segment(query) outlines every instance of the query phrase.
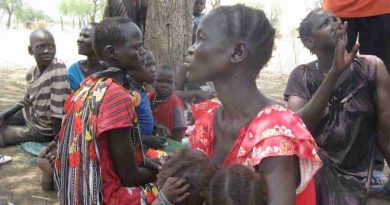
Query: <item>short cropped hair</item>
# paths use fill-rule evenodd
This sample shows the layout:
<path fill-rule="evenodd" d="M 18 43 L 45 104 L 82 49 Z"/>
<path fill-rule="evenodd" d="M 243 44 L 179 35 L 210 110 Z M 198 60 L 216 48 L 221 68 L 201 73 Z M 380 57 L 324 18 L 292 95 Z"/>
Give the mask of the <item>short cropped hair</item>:
<path fill-rule="evenodd" d="M 118 45 L 123 42 L 124 39 L 122 34 L 121 27 L 124 25 L 132 22 L 130 19 L 121 17 L 113 17 L 111 18 L 107 18 L 103 20 L 95 26 L 93 45 L 93 47 L 98 58 L 101 59 L 103 58 L 103 52 L 106 46 L 109 45 L 114 45 L 112 46 Z"/>

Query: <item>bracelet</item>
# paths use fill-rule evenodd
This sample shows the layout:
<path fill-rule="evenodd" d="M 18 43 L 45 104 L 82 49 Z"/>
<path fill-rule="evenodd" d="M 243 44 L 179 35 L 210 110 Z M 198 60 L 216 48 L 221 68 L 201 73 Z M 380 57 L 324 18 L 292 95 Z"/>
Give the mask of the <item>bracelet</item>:
<path fill-rule="evenodd" d="M 160 202 L 161 205 L 174 205 L 174 204 L 170 202 L 162 191 L 161 190 L 158 194 L 158 198 Z"/>

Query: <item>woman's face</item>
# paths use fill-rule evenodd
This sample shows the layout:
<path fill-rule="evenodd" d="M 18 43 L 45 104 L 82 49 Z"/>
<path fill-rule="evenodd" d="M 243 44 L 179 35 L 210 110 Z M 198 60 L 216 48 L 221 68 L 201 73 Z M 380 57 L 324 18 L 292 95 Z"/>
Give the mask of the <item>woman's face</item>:
<path fill-rule="evenodd" d="M 187 71 L 186 76 L 190 82 L 200 82 L 211 81 L 223 72 L 230 63 L 230 58 L 233 53 L 232 41 L 226 36 L 227 20 L 221 15 L 211 12 L 209 15 L 205 16 L 203 20 L 199 25 L 196 32 L 196 39 L 193 45 L 189 47 L 185 61 L 183 65 Z"/>
<path fill-rule="evenodd" d="M 315 16 L 313 16 L 312 23 L 312 37 L 317 49 L 324 50 L 329 50 L 333 51 L 336 43 L 337 41 L 337 18 L 332 14 L 326 11 L 321 10 L 317 12 Z"/>
<path fill-rule="evenodd" d="M 93 27 L 92 25 L 88 25 L 81 29 L 78 40 L 77 39 L 78 49 L 78 53 L 81 55 L 89 55 L 94 54 L 94 53 L 92 46 L 93 32 Z"/>

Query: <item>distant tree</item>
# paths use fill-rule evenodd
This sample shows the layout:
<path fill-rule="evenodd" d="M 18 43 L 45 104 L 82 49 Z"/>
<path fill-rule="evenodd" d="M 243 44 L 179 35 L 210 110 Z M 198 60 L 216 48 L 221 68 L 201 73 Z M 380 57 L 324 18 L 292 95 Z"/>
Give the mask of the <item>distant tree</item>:
<path fill-rule="evenodd" d="M 255 9 L 262 10 L 263 10 L 264 6 L 263 5 L 260 1 L 251 1 L 251 2 L 240 0 L 236 3 L 242 4 Z"/>
<path fill-rule="evenodd" d="M 23 7 L 15 11 L 15 15 L 17 22 L 25 23 L 26 27 L 29 22 L 40 21 L 44 20 L 45 21 L 49 21 L 51 20 L 49 16 L 43 13 L 42 11 L 36 10 L 29 6 L 23 6 Z"/>
<path fill-rule="evenodd" d="M 207 1 L 211 7 L 213 9 L 214 9 L 221 5 L 221 0 L 207 0 Z"/>
<path fill-rule="evenodd" d="M 60 18 L 61 22 L 61 29 L 64 30 L 64 27 L 63 16 L 67 16 L 71 15 L 71 9 L 72 11 L 71 7 L 75 5 L 72 5 L 73 2 L 68 0 L 61 0 L 59 5 L 59 9 L 61 14 Z M 74 16 L 72 16 L 72 17 L 73 29 L 74 27 Z"/>
<path fill-rule="evenodd" d="M 267 12 L 266 13 L 267 16 L 270 21 L 270 22 L 277 31 L 279 30 L 280 22 L 280 17 L 282 13 L 281 8 L 278 2 L 277 1 L 273 1 L 271 5 L 271 7 L 269 11 Z"/>
<path fill-rule="evenodd" d="M 8 18 L 7 23 L 6 25 L 8 29 L 10 28 L 11 24 L 12 16 L 16 10 L 20 9 L 21 8 L 23 4 L 22 0 L 1 0 L 0 3 L 0 9 L 4 11 L 8 14 Z"/>
<path fill-rule="evenodd" d="M 75 18 L 77 17 L 79 23 L 79 27 L 80 29 L 82 25 L 85 25 L 87 19 L 90 18 L 92 21 L 95 18 L 98 10 L 96 10 L 101 4 L 101 0 L 97 0 L 95 3 L 95 0 L 61 0 L 59 7 L 62 16 L 68 16 L 72 17 L 72 20 L 73 30 L 75 26 Z M 61 21 L 62 23 L 62 29 L 63 27 L 63 21 Z M 93 18 L 91 17 L 94 16 Z"/>
<path fill-rule="evenodd" d="M 92 11 L 90 15 L 90 21 L 92 22 L 96 22 L 98 18 L 102 17 L 103 15 L 105 5 L 106 1 L 104 0 L 91 0 L 93 6 L 91 11 Z"/>
<path fill-rule="evenodd" d="M 59 7 L 62 16 L 68 16 L 72 17 L 72 24 L 74 29 L 75 23 L 75 18 L 77 17 L 79 23 L 79 27 L 80 29 L 82 25 L 85 25 L 87 20 L 88 21 L 95 22 L 98 16 L 102 14 L 102 7 L 104 7 L 104 0 L 61 0 Z M 62 29 L 63 27 L 63 20 L 62 22 Z"/>

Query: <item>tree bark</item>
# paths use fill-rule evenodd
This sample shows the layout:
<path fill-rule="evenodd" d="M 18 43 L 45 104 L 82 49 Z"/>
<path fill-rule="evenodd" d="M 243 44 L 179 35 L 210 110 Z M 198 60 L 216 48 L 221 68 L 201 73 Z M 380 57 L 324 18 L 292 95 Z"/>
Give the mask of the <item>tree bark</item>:
<path fill-rule="evenodd" d="M 73 14 L 72 19 L 72 27 L 74 31 L 75 28 L 75 16 Z"/>
<path fill-rule="evenodd" d="M 210 0 L 209 3 L 211 4 L 212 8 L 213 9 L 214 9 L 220 6 L 221 2 L 221 0 Z"/>
<path fill-rule="evenodd" d="M 8 11 L 8 18 L 6 26 L 7 26 L 7 29 L 10 29 L 11 23 L 12 14 L 14 14 L 10 11 Z"/>
<path fill-rule="evenodd" d="M 93 0 L 93 11 L 91 17 L 91 22 L 95 22 L 97 13 L 98 11 L 98 4 L 97 0 Z"/>
<path fill-rule="evenodd" d="M 63 18 L 64 17 L 60 16 L 61 28 L 61 29 L 63 32 L 64 28 Z"/>
<path fill-rule="evenodd" d="M 168 63 L 173 65 L 177 65 L 181 64 L 189 46 L 191 45 L 192 37 L 192 14 L 193 0 L 149 0 L 146 21 L 146 26 L 144 40 L 145 48 L 153 52 L 156 58 L 157 63 Z"/>

